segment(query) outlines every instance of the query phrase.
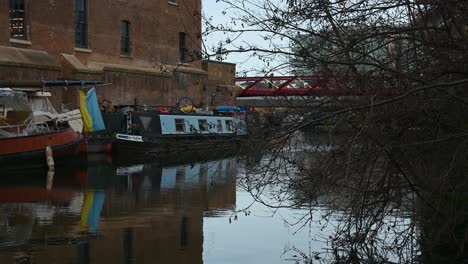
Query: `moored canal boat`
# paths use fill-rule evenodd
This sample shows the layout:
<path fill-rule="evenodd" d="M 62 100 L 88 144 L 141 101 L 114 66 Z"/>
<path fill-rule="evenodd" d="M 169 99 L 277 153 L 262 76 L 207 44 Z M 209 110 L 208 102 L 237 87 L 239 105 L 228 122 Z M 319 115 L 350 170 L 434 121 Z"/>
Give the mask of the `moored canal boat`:
<path fill-rule="evenodd" d="M 115 139 L 116 150 L 120 154 L 124 154 L 139 153 L 157 155 L 172 152 L 188 152 L 206 149 L 216 149 L 234 147 L 238 146 L 241 142 L 247 138 L 247 128 L 242 114 L 235 114 L 217 115 L 202 113 L 171 113 L 149 112 L 129 112 L 127 115 L 127 133 L 117 133 Z"/>
<path fill-rule="evenodd" d="M 75 154 L 78 150 L 79 145 L 81 141 L 81 135 L 72 129 L 66 121 L 53 120 L 47 121 L 37 121 L 31 108 L 27 97 L 25 93 L 6 88 L 0 88 L 0 164 L 5 165 L 11 165 L 20 164 L 23 166 L 46 166 L 45 148 L 51 147 L 54 159 L 58 159 Z"/>

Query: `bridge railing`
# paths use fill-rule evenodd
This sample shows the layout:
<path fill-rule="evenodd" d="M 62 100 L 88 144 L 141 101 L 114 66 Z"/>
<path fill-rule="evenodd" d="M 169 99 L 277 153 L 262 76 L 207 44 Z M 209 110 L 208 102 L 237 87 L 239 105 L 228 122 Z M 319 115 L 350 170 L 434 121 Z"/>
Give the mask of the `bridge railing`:
<path fill-rule="evenodd" d="M 49 131 L 49 127 L 47 123 L 45 122 L 33 122 L 35 123 L 16 125 L 6 125 L 0 126 L 0 137 L 4 136 L 7 137 L 11 137 L 24 135 L 24 131 L 34 131 L 32 130 L 39 131 L 37 130 L 45 131 Z"/>

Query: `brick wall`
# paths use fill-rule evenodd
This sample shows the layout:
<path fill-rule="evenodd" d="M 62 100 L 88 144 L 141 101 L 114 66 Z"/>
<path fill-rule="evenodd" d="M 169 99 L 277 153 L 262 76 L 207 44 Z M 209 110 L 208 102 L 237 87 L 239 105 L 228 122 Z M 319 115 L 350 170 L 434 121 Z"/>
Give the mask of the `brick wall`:
<path fill-rule="evenodd" d="M 215 61 L 203 61 L 202 66 L 203 70 L 207 71 L 208 75 L 208 80 L 213 81 L 215 81 L 220 84 L 230 85 L 234 84 L 235 80 L 236 69 L 236 65 L 232 63 L 221 62 Z"/>
<path fill-rule="evenodd" d="M 165 77 L 141 74 L 121 72 L 106 71 L 101 74 L 94 74 L 76 73 L 65 79 L 93 80 L 102 81 L 111 85 L 97 88 L 97 94 L 100 99 L 107 99 L 112 101 L 116 105 L 120 104 L 125 105 L 133 104 L 137 100 L 138 104 L 154 105 L 171 106 L 176 104 L 177 99 L 188 96 L 193 100 L 195 104 L 205 103 L 209 100 L 209 96 L 204 92 L 206 79 L 206 75 L 178 73 L 171 77 Z M 59 70 L 28 68 L 0 65 L 0 79 L 5 80 L 20 80 L 63 79 L 63 72 Z M 52 93 L 51 101 L 53 105 L 57 110 L 61 110 L 63 105 L 69 109 L 79 107 L 78 88 L 66 87 L 68 88 L 51 88 L 45 89 Z"/>
<path fill-rule="evenodd" d="M 189 55 L 200 51 L 201 41 L 201 0 L 190 0 L 178 1 L 177 6 L 166 1 L 142 0 L 112 0 L 88 1 L 88 49 L 75 48 L 74 13 L 74 1 L 49 0 L 45 1 L 26 0 L 28 28 L 28 41 L 11 41 L 9 33 L 9 20 L 8 1 L 0 1 L 0 45 L 33 50 L 45 51 L 60 67 L 54 70 L 35 64 L 34 70 L 23 65 L 14 67 L 2 63 L 0 57 L 0 78 L 5 80 L 30 79 L 75 79 L 98 80 L 112 83 L 112 85 L 98 89 L 98 96 L 112 100 L 116 104 L 133 104 L 135 97 L 140 104 L 159 105 L 173 105 L 179 97 L 189 96 L 198 104 L 209 100 L 206 91 L 207 73 L 201 70 L 201 61 Z M 52 101 L 57 108 L 62 103 L 71 107 L 78 107 L 77 90 L 68 88 L 68 90 L 54 89 Z M 120 20 L 130 21 L 131 56 L 122 56 L 120 52 Z M 186 32 L 187 60 L 196 59 L 182 65 L 185 70 L 178 70 L 179 50 L 179 32 Z M 88 70 L 95 63 L 102 63 L 122 66 L 119 71 L 104 69 L 98 71 Z M 159 69 L 177 69 L 171 74 L 152 74 L 144 71 L 136 72 L 131 70 L 132 66 L 152 71 Z M 76 59 L 83 69 L 78 69 L 65 60 L 63 53 Z"/>
<path fill-rule="evenodd" d="M 202 68 L 208 73 L 206 85 L 206 89 L 205 93 L 209 95 L 213 99 L 209 102 L 217 105 L 235 105 L 235 100 L 236 96 L 240 93 L 240 88 L 235 86 L 236 65 L 231 63 L 222 62 L 214 61 L 202 61 Z"/>
<path fill-rule="evenodd" d="M 148 0 L 112 0 L 88 1 L 88 48 L 91 52 L 81 52 L 74 49 L 74 1 L 70 0 L 64 1 L 55 0 L 43 1 L 26 0 L 28 28 L 30 44 L 9 43 L 9 20 L 8 1 L 0 1 L 0 44 L 5 45 L 45 51 L 59 59 L 61 53 L 75 54 L 85 62 L 88 60 L 148 67 L 161 64 L 178 64 L 178 58 L 179 32 L 187 32 L 187 48 L 190 52 L 200 50 L 201 44 L 201 0 L 188 0 L 180 1 L 178 5 L 173 5 L 164 0 L 160 1 Z M 120 23 L 123 19 L 130 22 L 131 53 L 129 57 L 121 57 L 120 52 Z M 201 64 L 199 60 L 190 66 L 201 68 Z"/>

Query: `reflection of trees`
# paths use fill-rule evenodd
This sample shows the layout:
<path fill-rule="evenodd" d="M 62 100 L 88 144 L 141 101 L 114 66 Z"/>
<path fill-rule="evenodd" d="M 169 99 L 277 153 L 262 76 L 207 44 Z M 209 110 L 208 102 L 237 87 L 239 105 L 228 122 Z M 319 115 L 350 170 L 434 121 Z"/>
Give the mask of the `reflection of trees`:
<path fill-rule="evenodd" d="M 415 144 L 415 138 L 427 137 L 426 131 L 407 132 L 407 136 L 394 141 L 391 147 L 384 146 L 381 139 L 389 140 L 372 127 L 359 130 L 364 135 L 349 140 L 349 134 L 341 135 L 330 144 L 326 140 L 321 143 L 313 145 L 299 137 L 299 142 L 306 146 L 301 148 L 295 141 L 298 137 L 292 137 L 288 140 L 280 141 L 269 150 L 270 156 L 249 172 L 241 182 L 253 195 L 259 201 L 275 208 L 285 207 L 302 208 L 309 208 L 309 212 L 298 224 L 305 226 L 310 222 L 316 222 L 313 216 L 318 209 L 324 207 L 328 210 L 321 220 L 331 223 L 334 227 L 334 232 L 326 240 L 330 246 L 327 256 L 336 261 L 354 262 L 367 261 L 373 262 L 392 261 L 410 262 L 416 259 L 419 254 L 423 253 L 423 259 L 435 263 L 458 259 L 463 256 L 466 237 L 466 222 L 464 212 L 466 208 L 466 181 L 464 175 L 466 168 L 466 158 L 462 155 L 465 145 L 453 140 L 448 140 L 431 144 Z"/>
<path fill-rule="evenodd" d="M 444 263 L 457 260 L 464 256 L 467 230 L 466 217 L 466 160 L 464 156 L 454 155 L 453 149 L 463 150 L 464 145 L 460 146 L 454 141 L 429 146 L 411 145 L 400 141 L 395 147 L 388 149 L 378 145 L 378 141 L 371 142 L 365 138 L 327 145 L 325 144 L 309 148 L 291 148 L 292 140 L 286 141 L 270 150 L 270 156 L 249 172 L 240 182 L 260 202 L 274 208 L 286 207 L 308 209 L 296 225 L 305 227 L 309 224 L 333 226 L 332 232 L 327 234 L 323 242 L 329 246 L 322 252 L 317 252 L 304 258 L 323 258 L 341 263 L 352 263 L 413 262 L 420 259 L 430 263 Z M 366 133 L 376 131 L 369 129 Z M 316 218 L 320 211 L 320 219 Z"/>
<path fill-rule="evenodd" d="M 340 80 L 341 84 L 334 87 L 351 91 L 374 91 L 397 88 L 398 93 L 393 95 L 371 94 L 356 96 L 319 98 L 306 97 L 302 107 L 291 108 L 281 115 L 281 121 L 269 135 L 271 142 L 269 158 L 244 178 L 243 183 L 256 199 L 273 207 L 307 207 L 311 210 L 301 223 L 314 220 L 312 216 L 316 207 L 326 205 L 330 212 L 324 220 L 334 224 L 334 230 L 326 240 L 331 248 L 326 257 L 331 261 L 352 263 L 371 262 L 412 262 L 420 259 L 433 263 L 461 260 L 466 243 L 466 179 L 467 106 L 465 85 L 468 81 L 466 57 L 467 39 L 467 1 L 361 1 L 295 0 L 283 1 L 261 0 L 221 0 L 237 18 L 231 26 L 208 27 L 208 31 L 227 33 L 229 44 L 224 52 L 247 52 L 277 67 L 267 67 L 263 72 L 278 71 L 289 66 L 288 59 L 294 57 L 299 68 L 321 73 L 330 80 Z M 293 142 L 300 130 L 310 125 L 329 124 L 330 120 L 342 127 L 339 141 L 333 141 L 332 145 L 313 145 L 303 149 L 302 158 L 298 158 Z M 264 43 L 241 43 L 233 41 L 246 32 L 260 32 L 268 42 Z M 313 39 L 322 44 L 313 51 L 302 40 Z M 266 195 L 276 200 L 273 204 L 262 198 Z M 321 86 L 330 92 L 331 84 Z"/>

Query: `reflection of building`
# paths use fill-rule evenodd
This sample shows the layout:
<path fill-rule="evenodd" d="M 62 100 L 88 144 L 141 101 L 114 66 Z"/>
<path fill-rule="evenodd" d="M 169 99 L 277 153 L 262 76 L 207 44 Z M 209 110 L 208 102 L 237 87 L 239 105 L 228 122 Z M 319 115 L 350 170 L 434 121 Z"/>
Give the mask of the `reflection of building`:
<path fill-rule="evenodd" d="M 4 242 L 13 241 L 9 239 L 1 239 L 0 244 L 0 263 L 10 263 L 21 254 L 25 255 L 36 263 L 64 262 L 79 263 L 202 263 L 203 229 L 203 214 L 207 211 L 230 209 L 235 205 L 236 192 L 235 177 L 235 159 L 226 159 L 178 166 L 162 167 L 156 164 L 139 165 L 118 169 L 116 174 L 110 164 L 93 166 L 88 169 L 87 189 L 78 196 L 82 199 L 80 204 L 73 203 L 73 208 L 79 208 L 78 213 L 71 210 L 72 203 L 58 204 L 56 208 L 49 207 L 45 209 L 53 214 L 50 224 L 38 223 L 25 211 L 22 217 L 27 220 L 30 236 L 23 240 L 29 244 L 12 248 L 7 252 L 1 250 Z M 81 233 L 84 216 L 89 216 L 93 206 L 100 204 L 101 210 L 98 214 L 99 225 L 98 236 Z M 104 203 L 100 200 L 93 204 L 96 194 L 101 197 L 105 194 Z M 86 218 L 89 224 L 97 219 L 92 217 Z M 40 207 L 48 203 L 44 201 L 34 206 Z M 97 187 L 102 187 L 101 191 L 92 190 Z M 1 209 L 1 216 L 6 213 Z M 92 225 L 87 229 L 92 232 Z M 0 228 L 0 234 L 5 231 Z M 90 197 L 91 192 L 94 197 Z"/>

